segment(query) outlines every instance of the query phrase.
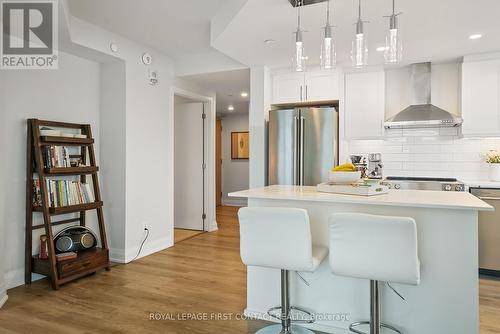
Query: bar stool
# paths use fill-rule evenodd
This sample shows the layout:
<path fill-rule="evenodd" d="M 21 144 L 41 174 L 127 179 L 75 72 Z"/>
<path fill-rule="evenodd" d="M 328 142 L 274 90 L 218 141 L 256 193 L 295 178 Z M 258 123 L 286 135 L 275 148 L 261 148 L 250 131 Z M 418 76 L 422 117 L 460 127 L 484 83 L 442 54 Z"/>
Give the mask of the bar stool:
<path fill-rule="evenodd" d="M 270 309 L 268 314 L 281 320 L 281 325 L 268 326 L 258 331 L 258 334 L 278 333 L 283 334 L 312 334 L 313 332 L 305 328 L 291 325 L 290 311 L 295 310 L 312 316 L 312 314 L 298 307 L 290 306 L 289 271 L 306 272 L 314 272 L 328 253 L 327 247 L 312 246 L 309 218 L 306 210 L 293 208 L 262 208 L 253 207 L 240 209 L 238 213 L 240 226 L 240 252 L 243 263 L 248 266 L 256 266 L 281 269 L 281 306 Z M 276 317 L 270 312 L 281 309 L 281 317 Z M 300 320 L 293 322 L 311 323 L 315 320 Z"/>
<path fill-rule="evenodd" d="M 386 282 L 391 289 L 402 298 L 404 298 L 393 289 L 389 282 L 416 285 L 420 284 L 420 264 L 417 253 L 417 231 L 414 219 L 406 217 L 377 216 L 373 215 L 356 213 L 339 213 L 329 216 L 330 240 L 330 252 L 329 261 L 332 272 L 337 275 L 370 280 L 370 320 L 351 324 L 349 328 L 352 333 L 367 334 L 355 328 L 361 325 L 369 325 L 371 334 L 380 334 L 381 326 L 397 333 L 402 333 L 399 329 L 389 325 L 381 323 L 380 305 L 379 282 Z"/>

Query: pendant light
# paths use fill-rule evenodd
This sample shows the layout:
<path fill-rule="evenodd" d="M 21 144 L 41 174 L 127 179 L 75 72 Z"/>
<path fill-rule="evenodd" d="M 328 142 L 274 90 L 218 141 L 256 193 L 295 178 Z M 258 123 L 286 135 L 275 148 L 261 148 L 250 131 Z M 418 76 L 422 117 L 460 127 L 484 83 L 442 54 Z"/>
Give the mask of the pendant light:
<path fill-rule="evenodd" d="M 395 0 L 392 0 L 392 15 L 384 17 L 389 17 L 390 23 L 388 34 L 386 36 L 386 41 L 384 53 L 385 63 L 390 64 L 398 63 L 402 57 L 402 43 L 397 23 L 397 16 L 402 13 L 395 13 Z"/>
<path fill-rule="evenodd" d="M 293 47 L 294 53 L 292 59 L 292 71 L 299 72 L 304 72 L 306 65 L 305 61 L 306 59 L 304 52 L 303 33 L 301 26 L 301 19 L 300 12 L 302 4 L 302 0 L 296 0 L 296 5 L 298 9 L 298 22 L 297 29 L 294 33 L 293 43 Z"/>
<path fill-rule="evenodd" d="M 335 45 L 334 41 L 332 37 L 332 27 L 330 24 L 330 0 L 327 0 L 327 15 L 326 24 L 324 28 L 324 34 L 321 47 L 320 64 L 322 69 L 333 69 L 336 64 L 336 52 Z"/>
<path fill-rule="evenodd" d="M 366 22 L 361 19 L 361 0 L 359 0 L 358 7 L 358 19 L 356 23 L 356 34 L 352 44 L 351 56 L 353 67 L 359 68 L 363 67 L 367 65 L 368 55 L 368 49 L 367 40 L 366 36 L 364 32 L 364 23 Z"/>

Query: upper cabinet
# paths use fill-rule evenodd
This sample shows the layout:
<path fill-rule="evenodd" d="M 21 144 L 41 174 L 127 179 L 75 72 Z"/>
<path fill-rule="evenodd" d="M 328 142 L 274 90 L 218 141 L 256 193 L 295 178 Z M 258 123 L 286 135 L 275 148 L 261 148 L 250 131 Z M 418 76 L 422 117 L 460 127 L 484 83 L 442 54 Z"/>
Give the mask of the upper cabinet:
<path fill-rule="evenodd" d="M 295 73 L 277 74 L 273 76 L 273 104 L 290 103 L 296 103 L 314 101 L 327 101 L 339 99 L 339 77 L 337 71 L 312 71 L 303 73 Z"/>
<path fill-rule="evenodd" d="M 383 125 L 385 114 L 385 75 L 384 71 L 377 71 L 375 72 L 363 72 L 347 73 L 345 76 L 345 137 L 351 139 L 378 139 L 383 137 L 385 132 Z"/>
<path fill-rule="evenodd" d="M 462 66 L 462 116 L 463 120 L 462 131 L 462 135 L 471 137 L 478 136 L 500 136 L 500 59 L 495 60 L 488 60 L 464 62 Z"/>

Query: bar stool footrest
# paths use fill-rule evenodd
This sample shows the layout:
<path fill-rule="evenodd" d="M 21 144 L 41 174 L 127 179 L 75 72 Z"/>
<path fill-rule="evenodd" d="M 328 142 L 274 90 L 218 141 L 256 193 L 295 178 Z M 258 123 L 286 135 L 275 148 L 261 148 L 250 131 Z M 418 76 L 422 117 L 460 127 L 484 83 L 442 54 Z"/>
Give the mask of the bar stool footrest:
<path fill-rule="evenodd" d="M 352 332 L 358 334 L 372 334 L 368 332 L 364 332 L 355 328 L 356 327 L 362 325 L 370 325 L 370 322 L 368 321 L 364 321 L 362 322 L 358 322 L 350 324 L 349 329 Z M 382 327 L 393 331 L 399 334 L 402 334 L 402 332 L 398 329 L 390 325 L 384 324 L 382 322 L 381 327 Z"/>
<path fill-rule="evenodd" d="M 290 322 L 295 323 L 299 323 L 310 324 L 315 322 L 314 315 L 313 313 L 299 307 L 291 306 L 290 309 L 298 312 L 299 313 L 306 315 L 310 317 L 310 319 L 293 319 L 293 316 Z M 281 316 L 279 316 L 273 313 L 275 311 L 280 310 L 281 313 L 282 307 L 280 306 L 275 306 L 277 307 L 270 308 L 267 312 L 268 315 L 273 318 L 278 320 L 282 320 Z"/>

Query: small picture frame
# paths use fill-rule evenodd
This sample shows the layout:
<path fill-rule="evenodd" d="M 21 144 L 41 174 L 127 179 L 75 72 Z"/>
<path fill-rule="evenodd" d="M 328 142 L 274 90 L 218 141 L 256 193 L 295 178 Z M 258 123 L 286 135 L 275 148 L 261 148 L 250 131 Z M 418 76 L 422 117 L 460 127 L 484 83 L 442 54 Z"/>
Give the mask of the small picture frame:
<path fill-rule="evenodd" d="M 231 132 L 231 160 L 249 160 L 249 132 L 247 131 L 245 132 Z"/>

